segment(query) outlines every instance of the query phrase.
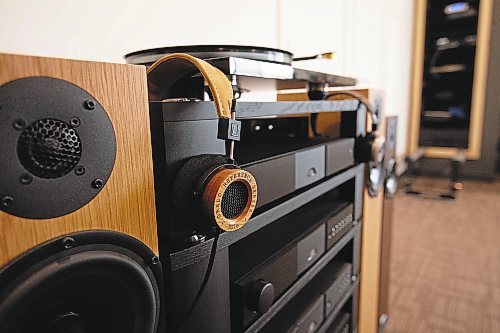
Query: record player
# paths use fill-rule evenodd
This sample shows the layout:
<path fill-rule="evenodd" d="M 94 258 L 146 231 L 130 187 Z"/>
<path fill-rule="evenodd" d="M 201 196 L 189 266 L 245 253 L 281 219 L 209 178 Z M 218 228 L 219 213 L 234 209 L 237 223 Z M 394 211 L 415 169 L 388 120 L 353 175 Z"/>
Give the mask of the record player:
<path fill-rule="evenodd" d="M 294 58 L 292 53 L 282 50 L 262 47 L 227 45 L 197 45 L 193 46 L 180 46 L 157 48 L 129 53 L 125 57 L 127 63 L 144 65 L 149 66 L 163 56 L 174 53 L 187 53 L 205 60 L 230 77 L 236 92 L 241 93 L 241 87 L 257 79 L 266 79 L 275 80 L 277 90 L 294 89 L 302 89 L 306 88 L 311 91 L 323 90 L 329 87 L 354 86 L 357 82 L 354 78 L 296 68 L 293 67 Z"/>

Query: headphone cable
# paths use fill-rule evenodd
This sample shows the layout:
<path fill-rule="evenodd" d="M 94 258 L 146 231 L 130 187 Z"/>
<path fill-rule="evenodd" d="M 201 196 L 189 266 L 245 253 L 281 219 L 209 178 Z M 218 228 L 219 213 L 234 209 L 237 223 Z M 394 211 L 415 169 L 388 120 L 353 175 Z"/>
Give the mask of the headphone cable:
<path fill-rule="evenodd" d="M 335 96 L 342 95 L 350 96 L 357 100 L 359 102 L 358 106 L 358 110 L 361 105 L 364 105 L 372 120 L 372 132 L 375 132 L 377 130 L 377 126 L 379 121 L 377 113 L 375 109 L 371 103 L 370 104 L 369 100 L 360 94 L 352 91 L 338 91 L 336 92 L 330 92 L 325 98 L 325 100 L 328 100 Z"/>
<path fill-rule="evenodd" d="M 217 246 L 221 230 L 218 227 L 213 241 L 209 260 L 202 283 L 194 299 L 183 318 L 179 322 L 178 328 L 173 331 L 175 332 L 181 332 L 182 329 L 187 321 L 194 311 L 200 300 L 207 286 L 213 267 L 217 250 Z"/>

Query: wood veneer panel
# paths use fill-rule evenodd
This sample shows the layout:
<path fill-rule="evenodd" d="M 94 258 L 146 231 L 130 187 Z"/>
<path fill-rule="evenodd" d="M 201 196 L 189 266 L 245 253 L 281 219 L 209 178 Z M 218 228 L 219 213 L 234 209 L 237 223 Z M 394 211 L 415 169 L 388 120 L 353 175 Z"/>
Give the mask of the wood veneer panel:
<path fill-rule="evenodd" d="M 117 151 L 115 165 L 107 184 L 95 198 L 79 210 L 61 217 L 41 220 L 36 220 L 21 218 L 0 211 L 0 267 L 9 261 L 38 244 L 67 233 L 86 230 L 114 230 L 130 235 L 142 241 L 158 254 L 151 150 L 145 67 L 138 66 L 12 55 L 0 54 L 0 85 L 23 77 L 43 76 L 56 78 L 68 81 L 82 88 L 95 97 L 107 112 L 115 130 Z"/>

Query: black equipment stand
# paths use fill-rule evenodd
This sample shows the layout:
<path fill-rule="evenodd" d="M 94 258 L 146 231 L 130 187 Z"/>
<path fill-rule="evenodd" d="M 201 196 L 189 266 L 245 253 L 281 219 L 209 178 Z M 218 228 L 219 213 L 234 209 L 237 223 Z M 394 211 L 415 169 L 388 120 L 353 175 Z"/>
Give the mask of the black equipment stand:
<path fill-rule="evenodd" d="M 405 193 L 412 195 L 416 195 L 420 197 L 447 200 L 455 200 L 457 191 L 462 189 L 463 186 L 460 180 L 461 176 L 461 170 L 466 160 L 464 151 L 459 151 L 450 159 L 451 171 L 449 174 L 449 184 L 448 191 L 432 193 L 433 192 L 422 191 L 418 190 L 413 187 L 414 180 L 421 175 L 420 171 L 421 163 L 421 159 L 424 154 L 424 150 L 421 148 L 413 154 L 406 157 L 407 169 L 405 180 Z"/>

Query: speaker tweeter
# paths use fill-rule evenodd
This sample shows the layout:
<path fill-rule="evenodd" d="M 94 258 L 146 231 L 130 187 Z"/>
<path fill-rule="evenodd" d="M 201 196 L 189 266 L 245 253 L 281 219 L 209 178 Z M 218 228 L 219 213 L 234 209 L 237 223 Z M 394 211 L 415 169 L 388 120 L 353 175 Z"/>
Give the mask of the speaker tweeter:
<path fill-rule="evenodd" d="M 0 131 L 3 135 L 3 142 L 0 148 L 0 209 L 15 216 L 34 219 L 46 219 L 66 215 L 84 206 L 102 190 L 112 171 L 116 155 L 116 142 L 114 130 L 107 113 L 95 98 L 80 87 L 60 79 L 45 77 L 30 77 L 12 81 L 0 86 L 0 101 L 2 105 L 0 112 Z"/>

